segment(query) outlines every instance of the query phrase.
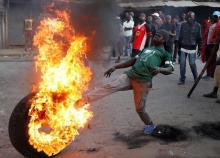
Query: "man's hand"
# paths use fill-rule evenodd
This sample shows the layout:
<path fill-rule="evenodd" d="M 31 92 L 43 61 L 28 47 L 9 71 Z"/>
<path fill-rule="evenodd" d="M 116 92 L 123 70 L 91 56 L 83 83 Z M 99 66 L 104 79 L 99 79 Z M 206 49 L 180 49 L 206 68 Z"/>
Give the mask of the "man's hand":
<path fill-rule="evenodd" d="M 104 75 L 106 78 L 110 77 L 113 72 L 115 71 L 115 67 L 113 67 L 111 68 L 104 73 Z"/>

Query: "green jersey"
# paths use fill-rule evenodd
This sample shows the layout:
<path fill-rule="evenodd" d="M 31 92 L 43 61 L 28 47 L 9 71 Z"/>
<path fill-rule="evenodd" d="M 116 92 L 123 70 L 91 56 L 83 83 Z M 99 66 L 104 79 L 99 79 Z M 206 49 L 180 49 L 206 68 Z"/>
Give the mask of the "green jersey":
<path fill-rule="evenodd" d="M 165 51 L 164 49 L 160 48 L 146 48 L 148 49 L 144 49 L 140 54 L 136 56 L 137 59 L 135 63 L 130 70 L 125 73 L 131 78 L 140 81 L 151 82 L 153 77 L 152 70 L 152 68 L 161 67 L 170 67 L 174 68 L 172 62 L 172 58 L 171 54 Z"/>

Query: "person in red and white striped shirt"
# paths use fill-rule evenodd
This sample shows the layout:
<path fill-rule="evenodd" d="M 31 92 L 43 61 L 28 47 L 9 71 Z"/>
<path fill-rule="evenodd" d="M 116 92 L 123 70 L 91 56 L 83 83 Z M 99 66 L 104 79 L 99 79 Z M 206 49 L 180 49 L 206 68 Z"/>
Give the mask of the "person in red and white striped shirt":
<path fill-rule="evenodd" d="M 133 48 L 132 51 L 132 55 L 130 56 L 134 57 L 140 53 L 145 47 L 150 45 L 150 40 L 152 36 L 152 35 L 151 31 L 150 26 L 147 25 L 146 20 L 146 15 L 143 13 L 141 13 L 139 17 L 139 21 L 138 25 L 135 26 L 133 30 L 133 40 L 132 44 Z"/>

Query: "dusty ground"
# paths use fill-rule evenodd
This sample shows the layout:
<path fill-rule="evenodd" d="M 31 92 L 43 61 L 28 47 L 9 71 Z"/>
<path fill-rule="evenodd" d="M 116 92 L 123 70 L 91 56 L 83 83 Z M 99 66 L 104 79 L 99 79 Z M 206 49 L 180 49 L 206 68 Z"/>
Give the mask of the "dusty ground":
<path fill-rule="evenodd" d="M 178 74 L 178 65 L 176 65 L 176 70 L 174 75 L 168 76 L 159 76 L 154 79 L 153 89 L 148 97 L 147 110 L 156 124 L 166 124 L 176 126 L 185 132 L 183 139 L 178 139 L 174 142 L 166 141 L 143 135 L 141 131 L 143 127 L 143 123 L 140 120 L 134 109 L 132 91 L 123 92 L 119 92 L 99 101 L 93 104 L 94 117 L 90 123 L 91 128 L 84 129 L 74 142 L 64 151 L 57 158 L 220 158 L 220 122 L 220 105 L 215 103 L 215 100 L 203 98 L 202 93 L 211 91 L 212 85 L 212 81 L 202 81 L 196 90 L 193 94 L 191 99 L 187 99 L 186 95 L 192 84 L 192 77 L 189 71 L 187 71 L 187 81 L 185 86 L 177 86 Z M 20 99 L 30 92 L 31 86 L 37 78 L 33 70 L 33 62 L 16 58 L 12 60 L 1 60 L 0 65 L 0 118 L 0 158 L 20 158 L 24 157 L 16 151 L 11 144 L 8 137 L 8 120 L 13 109 Z M 111 64 L 105 64 L 96 76 L 102 77 L 102 71 Z M 207 124 L 201 133 L 200 123 L 211 122 L 215 124 Z M 111 80 L 124 70 L 115 72 Z M 199 70 L 202 66 L 198 60 Z M 103 82 L 107 82 L 104 78 Z M 196 131 L 194 126 L 197 126 Z M 203 133 L 206 132 L 206 137 Z M 96 80 L 97 83 L 101 82 Z"/>

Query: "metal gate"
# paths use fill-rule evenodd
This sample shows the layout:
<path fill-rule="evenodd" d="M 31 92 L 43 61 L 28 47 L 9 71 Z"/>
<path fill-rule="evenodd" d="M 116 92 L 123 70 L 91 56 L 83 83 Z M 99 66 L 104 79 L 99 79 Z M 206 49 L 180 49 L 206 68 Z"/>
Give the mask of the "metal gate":
<path fill-rule="evenodd" d="M 0 48 L 6 48 L 7 46 L 7 11 L 5 6 L 6 2 L 6 0 L 0 0 Z"/>
<path fill-rule="evenodd" d="M 0 48 L 3 48 L 3 44 L 4 46 L 3 41 L 3 35 L 4 37 L 3 32 L 3 11 L 0 11 Z"/>

